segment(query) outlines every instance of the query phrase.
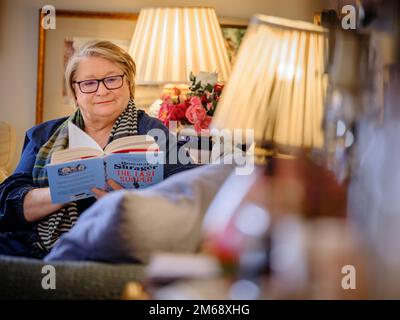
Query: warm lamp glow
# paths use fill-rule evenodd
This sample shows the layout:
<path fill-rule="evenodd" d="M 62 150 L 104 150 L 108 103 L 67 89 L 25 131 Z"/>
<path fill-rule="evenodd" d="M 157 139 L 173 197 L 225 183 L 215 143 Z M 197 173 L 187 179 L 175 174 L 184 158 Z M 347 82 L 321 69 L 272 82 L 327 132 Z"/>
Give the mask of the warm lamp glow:
<path fill-rule="evenodd" d="M 214 9 L 210 8 L 146 8 L 141 10 L 129 51 L 136 63 L 137 69 L 137 84 L 188 83 L 190 71 L 196 74 L 201 71 L 218 72 L 220 82 L 228 81 L 230 73 L 230 65 L 227 52 L 224 43 L 222 32 L 217 18 Z"/>
<path fill-rule="evenodd" d="M 324 73 L 324 55 L 326 43 L 325 29 L 310 23 L 266 16 L 258 15 L 253 18 L 240 48 L 232 74 L 229 81 L 226 85 L 212 122 L 212 127 L 220 129 L 254 129 L 254 135 L 257 146 L 261 146 L 266 143 L 273 143 L 279 146 L 289 146 L 307 148 L 320 148 L 323 144 L 322 124 L 324 100 L 326 88 L 326 77 Z"/>

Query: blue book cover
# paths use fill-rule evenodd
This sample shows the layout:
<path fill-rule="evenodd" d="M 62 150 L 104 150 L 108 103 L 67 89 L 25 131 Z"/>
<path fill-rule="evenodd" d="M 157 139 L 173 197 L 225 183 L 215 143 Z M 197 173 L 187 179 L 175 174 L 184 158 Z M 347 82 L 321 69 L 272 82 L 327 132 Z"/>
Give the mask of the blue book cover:
<path fill-rule="evenodd" d="M 51 197 L 53 203 L 65 203 L 95 196 L 91 191 L 92 187 L 105 188 L 105 174 L 103 158 L 89 158 L 91 159 L 78 160 L 47 166 L 48 179 L 50 188 Z"/>
<path fill-rule="evenodd" d="M 141 189 L 155 184 L 163 180 L 164 172 L 164 168 L 162 163 L 153 163 L 152 158 L 147 159 L 146 152 L 136 152 L 132 153 L 115 153 L 100 157 L 77 160 L 47 166 L 48 177 L 52 202 L 55 203 L 65 203 L 95 196 L 91 191 L 93 187 L 110 190 L 106 182 L 107 179 L 112 179 L 126 189 Z M 150 153 L 163 160 L 163 153 L 159 151 Z"/>
<path fill-rule="evenodd" d="M 151 163 L 154 161 L 148 161 L 146 157 L 146 152 L 138 152 L 134 153 L 129 153 L 111 154 L 105 157 L 106 167 L 106 175 L 108 179 L 112 179 L 118 183 L 126 189 L 142 189 L 155 184 L 163 180 L 163 165 L 160 163 Z M 157 152 L 157 153 L 162 159 L 162 152 Z"/>

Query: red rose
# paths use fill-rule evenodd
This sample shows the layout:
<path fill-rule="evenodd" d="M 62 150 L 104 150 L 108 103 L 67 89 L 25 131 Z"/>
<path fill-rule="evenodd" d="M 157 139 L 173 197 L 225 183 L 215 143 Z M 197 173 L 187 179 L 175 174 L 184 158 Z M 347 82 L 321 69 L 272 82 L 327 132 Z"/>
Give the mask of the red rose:
<path fill-rule="evenodd" d="M 201 106 L 202 104 L 201 99 L 197 96 L 192 96 L 190 99 L 190 105 L 193 106 Z"/>
<path fill-rule="evenodd" d="M 194 123 L 194 127 L 196 132 L 199 133 L 203 130 L 208 129 L 211 122 L 212 118 L 211 116 L 204 116 L 206 117 L 202 120 L 199 120 Z"/>
<path fill-rule="evenodd" d="M 184 103 L 181 103 L 177 105 L 173 105 L 170 110 L 169 116 L 170 120 L 179 121 L 180 121 L 185 117 L 186 109 L 187 109 Z"/>
<path fill-rule="evenodd" d="M 194 124 L 199 121 L 203 121 L 204 120 L 206 116 L 206 112 L 204 108 L 202 106 L 198 105 L 191 105 L 186 111 L 186 117 L 190 123 Z"/>
<path fill-rule="evenodd" d="M 219 84 L 215 84 L 214 87 L 214 92 L 217 93 L 221 93 L 224 86 Z"/>
<path fill-rule="evenodd" d="M 184 102 L 186 109 L 191 105 L 191 99 L 189 98 L 187 98 Z"/>
<path fill-rule="evenodd" d="M 208 102 L 208 98 L 206 94 L 203 94 L 201 97 L 201 101 L 203 105 L 207 104 Z"/>
<path fill-rule="evenodd" d="M 203 129 L 208 129 L 212 118 L 210 116 L 206 115 L 206 111 L 202 106 L 196 105 L 192 105 L 187 109 L 186 113 L 186 117 L 190 123 L 194 124 L 195 131 L 199 133 Z"/>

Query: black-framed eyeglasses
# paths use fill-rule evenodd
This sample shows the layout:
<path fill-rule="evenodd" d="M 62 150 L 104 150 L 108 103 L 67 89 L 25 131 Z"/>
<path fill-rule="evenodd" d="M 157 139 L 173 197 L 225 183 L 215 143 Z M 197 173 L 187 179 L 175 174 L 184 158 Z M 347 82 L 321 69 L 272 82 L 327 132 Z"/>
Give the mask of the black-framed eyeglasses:
<path fill-rule="evenodd" d="M 124 74 L 122 75 L 118 75 L 106 77 L 102 79 L 91 79 L 80 81 L 74 81 L 73 83 L 79 84 L 78 85 L 81 92 L 87 94 L 96 92 L 98 89 L 100 82 L 103 82 L 104 86 L 109 90 L 114 90 L 122 87 Z"/>

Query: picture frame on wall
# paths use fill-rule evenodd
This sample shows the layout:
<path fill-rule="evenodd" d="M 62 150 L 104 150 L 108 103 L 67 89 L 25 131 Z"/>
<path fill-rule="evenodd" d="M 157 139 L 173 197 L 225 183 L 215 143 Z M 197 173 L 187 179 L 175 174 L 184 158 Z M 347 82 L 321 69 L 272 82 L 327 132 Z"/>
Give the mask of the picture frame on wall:
<path fill-rule="evenodd" d="M 101 12 L 57 10 L 56 15 L 56 28 L 45 30 L 41 24 L 44 14 L 39 10 L 39 31 L 36 107 L 36 124 L 49 120 L 69 115 L 74 111 L 74 102 L 67 94 L 64 77 L 65 66 L 68 60 L 81 44 L 89 40 L 108 40 L 128 50 L 139 14 L 135 13 Z M 233 62 L 242 37 L 247 26 L 247 21 L 239 19 L 219 18 L 230 58 Z M 136 89 L 136 101 L 139 106 L 144 102 L 152 101 L 155 90 L 144 87 Z"/>
<path fill-rule="evenodd" d="M 228 54 L 229 59 L 232 64 L 234 64 L 236 56 L 238 52 L 239 48 L 247 29 L 247 21 L 243 20 L 237 20 L 239 19 L 234 20 L 224 19 L 225 23 L 221 23 L 221 28 Z"/>
<path fill-rule="evenodd" d="M 36 106 L 36 124 L 49 120 L 71 114 L 74 110 L 72 99 L 68 99 L 66 93 L 64 77 L 64 71 L 67 60 L 73 53 L 75 40 L 75 46 L 84 39 L 100 39 L 109 40 L 120 43 L 128 43 L 131 39 L 138 16 L 136 13 L 116 13 L 57 10 L 56 15 L 56 28 L 45 30 L 42 26 L 41 22 L 44 16 L 39 10 L 39 32 Z"/>

